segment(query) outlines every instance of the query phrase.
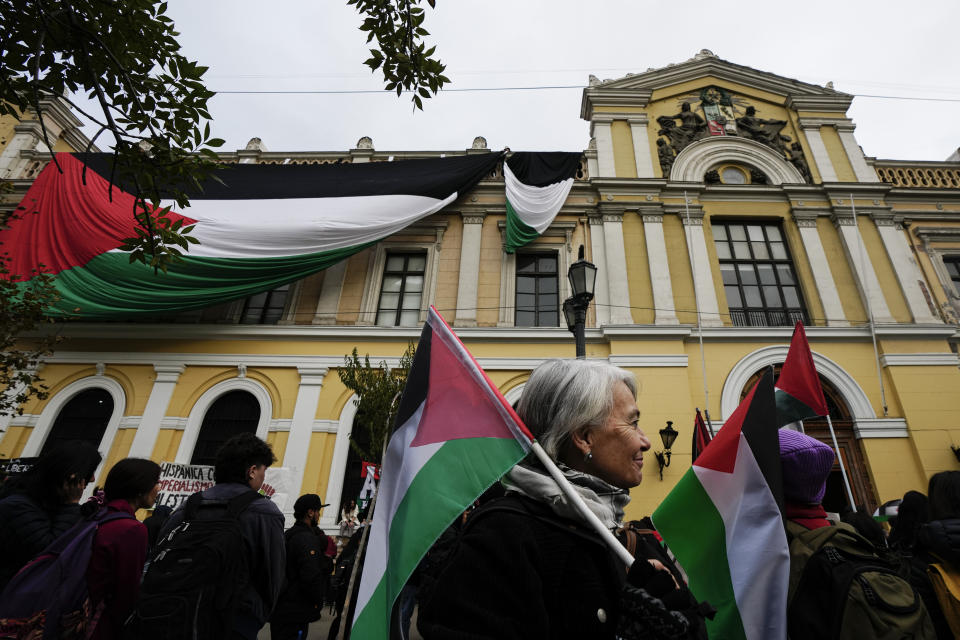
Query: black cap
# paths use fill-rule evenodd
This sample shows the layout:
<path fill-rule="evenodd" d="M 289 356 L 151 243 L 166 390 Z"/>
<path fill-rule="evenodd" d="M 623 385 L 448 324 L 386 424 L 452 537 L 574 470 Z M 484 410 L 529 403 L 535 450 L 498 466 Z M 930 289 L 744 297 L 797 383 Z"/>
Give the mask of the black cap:
<path fill-rule="evenodd" d="M 322 499 L 316 494 L 304 494 L 297 499 L 294 504 L 294 513 L 295 517 L 304 514 L 309 510 L 314 509 L 318 510 L 329 505 L 322 502 Z"/>

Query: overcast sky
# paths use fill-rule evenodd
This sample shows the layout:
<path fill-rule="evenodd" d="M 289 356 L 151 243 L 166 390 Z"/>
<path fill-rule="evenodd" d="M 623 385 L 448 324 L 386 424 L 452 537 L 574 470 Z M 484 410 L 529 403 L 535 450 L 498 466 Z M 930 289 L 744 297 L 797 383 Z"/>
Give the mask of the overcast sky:
<path fill-rule="evenodd" d="M 832 80 L 836 89 L 847 93 L 948 99 L 954 102 L 855 98 L 848 115 L 857 123 L 856 136 L 868 157 L 943 161 L 960 146 L 960 79 L 956 50 L 960 3 L 956 0 L 917 3 L 839 0 L 780 3 L 748 2 L 728 3 L 555 0 L 438 0 L 436 10 L 427 9 L 426 27 L 455 89 L 572 85 L 585 86 L 590 73 L 604 80 L 684 61 L 705 48 L 732 62 L 820 85 Z M 370 136 L 378 150 L 451 150 L 468 148 L 476 135 L 486 136 L 491 149 L 536 150 L 583 150 L 589 141 L 588 124 L 579 117 L 582 89 L 447 92 L 425 102 L 423 112 L 413 113 L 408 97 L 388 93 L 333 95 L 219 95 L 211 101 L 214 134 L 227 140 L 226 150 L 242 148 L 252 136 L 259 136 L 271 151 L 345 150 L 354 147 L 360 136 Z M 278 1 L 248 0 L 170 0 L 169 12 L 179 30 L 185 55 L 211 68 L 205 77 L 212 90 L 349 90 L 382 89 L 382 80 L 361 63 L 368 57 L 360 16 L 342 0 Z"/>

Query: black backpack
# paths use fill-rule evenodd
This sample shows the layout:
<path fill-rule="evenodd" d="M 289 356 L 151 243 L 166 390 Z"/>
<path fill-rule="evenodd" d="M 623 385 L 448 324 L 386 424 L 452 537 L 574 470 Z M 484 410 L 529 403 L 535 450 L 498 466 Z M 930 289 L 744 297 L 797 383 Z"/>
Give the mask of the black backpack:
<path fill-rule="evenodd" d="M 849 525 L 843 524 L 810 530 L 787 520 L 787 533 L 790 546 L 791 563 L 788 606 L 788 636 L 794 640 L 812 638 L 865 640 L 869 638 L 934 640 L 936 636 L 931 620 L 920 596 L 904 576 L 903 565 L 899 559 L 877 549 Z"/>
<path fill-rule="evenodd" d="M 133 640 L 203 640 L 229 637 L 241 594 L 248 588 L 250 577 L 246 547 L 238 517 L 260 494 L 249 490 L 229 500 L 202 500 L 199 492 L 190 496 L 185 504 L 183 521 L 158 543 L 157 548 L 147 567 L 136 607 L 126 623 L 124 637 Z"/>

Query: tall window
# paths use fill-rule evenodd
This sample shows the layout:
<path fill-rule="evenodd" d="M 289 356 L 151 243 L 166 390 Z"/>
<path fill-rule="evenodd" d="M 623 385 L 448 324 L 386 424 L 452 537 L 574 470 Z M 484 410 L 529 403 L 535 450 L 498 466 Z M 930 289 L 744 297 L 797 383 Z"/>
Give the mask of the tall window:
<path fill-rule="evenodd" d="M 422 253 L 390 253 L 386 258 L 377 314 L 377 324 L 383 326 L 416 326 L 419 322 L 426 263 L 426 255 Z"/>
<path fill-rule="evenodd" d="M 260 417 L 261 407 L 255 396 L 247 391 L 235 390 L 221 396 L 208 408 L 201 425 L 191 459 L 191 464 L 200 465 L 213 465 L 217 452 L 227 439 L 242 432 L 255 433 Z"/>
<path fill-rule="evenodd" d="M 291 284 L 285 284 L 275 289 L 257 294 L 246 299 L 240 321 L 243 324 L 277 324 L 282 317 Z"/>
<path fill-rule="evenodd" d="M 943 258 L 943 261 L 948 273 L 957 292 L 960 293 L 960 256 L 955 256 L 951 257 L 947 257 Z"/>
<path fill-rule="evenodd" d="M 548 253 L 528 253 L 516 255 L 516 285 L 515 326 L 554 327 L 559 326 L 558 259 L 555 252 Z"/>
<path fill-rule="evenodd" d="M 42 447 L 41 455 L 57 445 L 80 441 L 87 442 L 95 447 L 99 447 L 114 408 L 113 398 L 106 390 L 98 388 L 83 390 L 68 401 L 60 411 Z"/>
<path fill-rule="evenodd" d="M 775 223 L 761 224 L 728 222 L 713 222 L 712 227 L 727 301 L 733 324 L 737 326 L 787 326 L 799 321 L 807 322 L 796 276 L 780 226 Z"/>

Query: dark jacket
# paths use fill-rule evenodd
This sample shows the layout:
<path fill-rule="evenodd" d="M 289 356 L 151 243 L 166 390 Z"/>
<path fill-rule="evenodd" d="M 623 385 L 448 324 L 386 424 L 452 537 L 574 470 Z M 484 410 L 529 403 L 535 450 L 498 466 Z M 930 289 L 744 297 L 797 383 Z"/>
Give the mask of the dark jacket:
<path fill-rule="evenodd" d="M 318 529 L 298 521 L 284 535 L 286 542 L 286 574 L 283 588 L 275 609 L 271 617 L 272 621 L 281 620 L 288 623 L 315 621 L 320 618 L 333 566 L 333 559 L 327 555 L 328 545 L 327 536 Z"/>
<path fill-rule="evenodd" d="M 587 638 L 594 639 L 614 638 L 618 616 L 618 599 L 626 577 L 625 567 L 596 535 L 567 520 L 560 519 L 546 506 L 521 496 L 509 496 L 487 504 L 470 517 L 448 564 L 429 593 L 422 593 L 417 627 L 426 640 L 438 638 L 489 639 Z M 502 508 L 512 502 L 520 505 L 520 509 Z"/>
<path fill-rule="evenodd" d="M 62 504 L 51 510 L 45 509 L 25 494 L 14 494 L 0 501 L 0 585 L 1 590 L 17 572 L 51 543 L 80 520 L 80 505 L 75 503 Z"/>
<path fill-rule="evenodd" d="M 266 623 L 279 595 L 285 572 L 286 557 L 283 533 L 284 517 L 276 505 L 268 499 L 257 499 L 241 513 L 239 519 L 247 549 L 251 581 L 250 587 L 240 602 L 240 608 L 233 625 L 233 630 L 239 635 L 246 638 L 255 638 L 259 629 Z M 204 500 L 227 500 L 251 489 L 247 485 L 238 483 L 221 483 L 202 491 L 201 495 Z M 164 537 L 183 520 L 184 510 L 182 505 L 170 517 L 161 529 L 160 538 Z"/>
<path fill-rule="evenodd" d="M 948 564 L 956 571 L 960 571 L 960 519 L 947 519 L 929 522 L 920 528 L 911 565 L 911 582 L 920 594 L 933 622 L 939 639 L 951 639 L 953 635 L 944 616 L 926 571 L 929 564 L 935 562 Z"/>

